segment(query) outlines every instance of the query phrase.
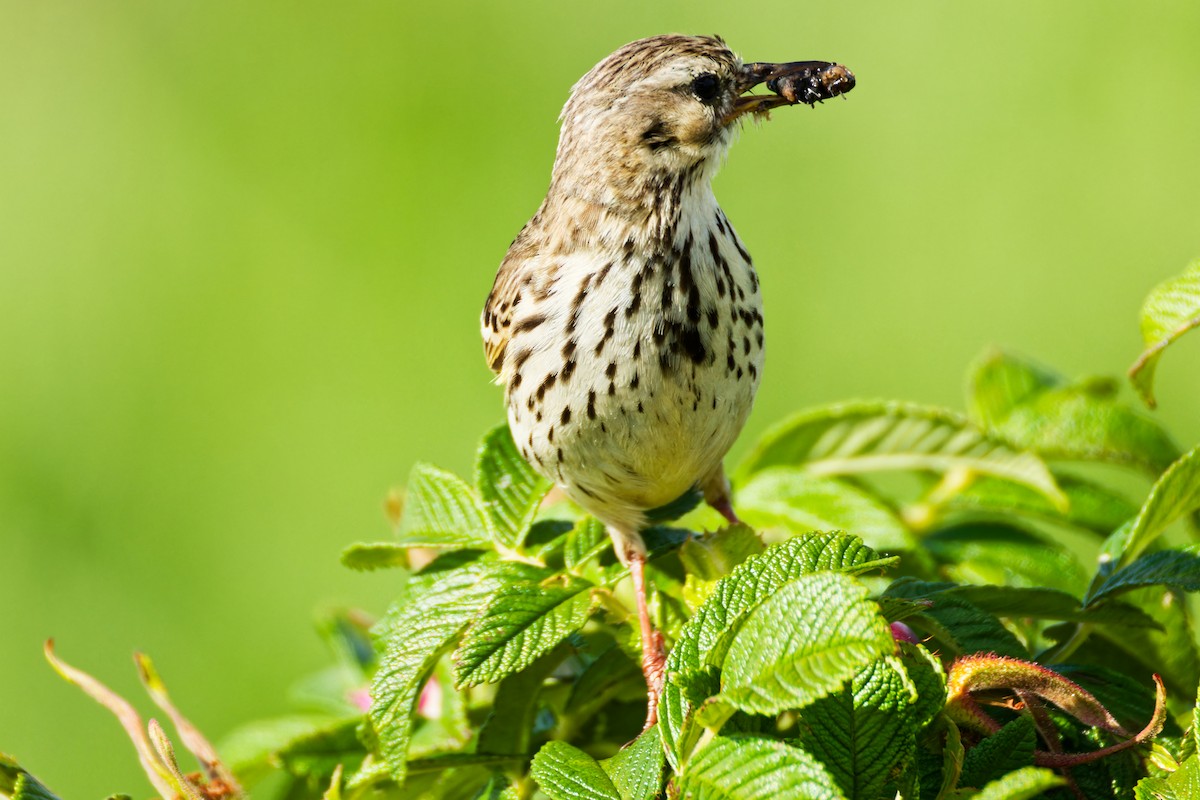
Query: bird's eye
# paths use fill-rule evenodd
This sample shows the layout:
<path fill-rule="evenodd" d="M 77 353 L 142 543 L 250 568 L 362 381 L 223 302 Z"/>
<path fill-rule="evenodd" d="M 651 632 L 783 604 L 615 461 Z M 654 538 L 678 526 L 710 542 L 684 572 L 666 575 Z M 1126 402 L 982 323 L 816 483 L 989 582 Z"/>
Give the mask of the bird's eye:
<path fill-rule="evenodd" d="M 711 104 L 716 100 L 720 93 L 721 85 L 720 80 L 715 74 L 709 73 L 705 73 L 698 76 L 692 81 L 691 89 L 694 94 L 702 103 Z"/>

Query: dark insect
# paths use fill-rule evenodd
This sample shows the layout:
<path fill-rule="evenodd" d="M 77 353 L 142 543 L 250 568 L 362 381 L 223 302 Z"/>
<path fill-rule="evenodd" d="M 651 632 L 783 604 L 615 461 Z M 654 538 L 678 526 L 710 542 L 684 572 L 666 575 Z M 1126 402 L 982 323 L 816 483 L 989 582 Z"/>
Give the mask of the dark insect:
<path fill-rule="evenodd" d="M 812 105 L 848 92 L 855 87 L 855 78 L 852 72 L 842 65 L 834 63 L 814 62 L 812 67 L 791 72 L 772 78 L 767 82 L 767 88 L 792 104 L 801 103 Z"/>

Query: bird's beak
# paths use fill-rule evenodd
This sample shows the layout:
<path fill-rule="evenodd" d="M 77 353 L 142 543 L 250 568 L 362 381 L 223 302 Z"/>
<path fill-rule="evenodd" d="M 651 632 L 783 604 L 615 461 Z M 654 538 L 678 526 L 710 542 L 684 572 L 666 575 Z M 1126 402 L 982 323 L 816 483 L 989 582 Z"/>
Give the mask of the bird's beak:
<path fill-rule="evenodd" d="M 802 103 L 812 105 L 848 92 L 855 87 L 855 78 L 852 72 L 840 64 L 822 61 L 800 61 L 784 63 L 769 63 L 757 62 L 746 64 L 742 67 L 737 86 L 739 95 L 723 123 L 728 124 L 746 114 L 764 114 L 775 107 Z M 763 82 L 772 93 L 767 95 L 745 94 Z"/>

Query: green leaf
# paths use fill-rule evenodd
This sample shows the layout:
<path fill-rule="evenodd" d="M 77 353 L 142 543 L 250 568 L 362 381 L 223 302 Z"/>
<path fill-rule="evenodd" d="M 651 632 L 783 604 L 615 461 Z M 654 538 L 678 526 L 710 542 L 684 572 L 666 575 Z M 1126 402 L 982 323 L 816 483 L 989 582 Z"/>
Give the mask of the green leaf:
<path fill-rule="evenodd" d="M 1012 526 L 1008 523 L 980 522 L 965 523 L 940 530 L 923 538 L 924 545 L 943 567 L 948 575 L 963 583 L 998 583 L 1018 585 L 1047 586 L 1081 594 L 1087 584 L 1087 572 L 1076 556 L 1059 543 Z"/>
<path fill-rule="evenodd" d="M 979 478 L 946 498 L 933 509 L 939 518 L 953 520 L 961 516 L 998 520 L 1005 520 L 1015 515 L 1039 521 L 1068 524 L 1107 535 L 1137 513 L 1138 508 L 1122 496 L 1103 486 L 1077 477 L 1060 475 L 1056 478 L 1070 504 L 1065 512 L 1048 501 L 1040 494 L 1022 485 L 989 478 Z"/>
<path fill-rule="evenodd" d="M 971 795 L 971 800 L 1031 800 L 1047 790 L 1064 785 L 1066 781 L 1048 768 L 1024 767 L 988 784 L 978 793 Z"/>
<path fill-rule="evenodd" d="M 865 587 L 845 575 L 830 572 L 801 576 L 758 605 L 740 626 L 721 665 L 721 700 L 745 712 L 774 715 L 787 709 L 801 708 L 834 690 L 870 661 L 893 652 L 894 644 L 891 631 Z"/>
<path fill-rule="evenodd" d="M 410 598 L 393 610 L 380 626 L 386 632 L 384 640 L 385 649 L 372 684 L 370 717 L 379 741 L 380 751 L 395 781 L 403 782 L 406 772 L 406 757 L 412 732 L 414 706 L 424 681 L 438 658 L 477 615 L 490 596 L 502 585 L 525 576 L 533 567 L 507 562 L 476 562 L 440 575 L 424 592 Z"/>
<path fill-rule="evenodd" d="M 1160 425 L 1140 415 L 1117 399 L 1115 383 L 1107 380 L 1086 380 L 1068 385 L 1061 376 L 1021 358 L 1000 352 L 986 355 L 973 366 L 969 378 L 968 398 L 973 418 L 989 431 L 1014 444 L 1048 458 L 1095 460 L 1137 467 L 1157 473 L 1178 456 L 1177 449 Z"/>
<path fill-rule="evenodd" d="M 1143 679 L 1136 679 L 1127 673 L 1092 663 L 1086 664 L 1053 664 L 1053 670 L 1092 694 L 1127 730 L 1136 731 L 1143 727 L 1154 714 L 1155 706 L 1155 692 L 1153 687 Z M 1144 674 L 1141 670 L 1135 670 L 1139 678 Z"/>
<path fill-rule="evenodd" d="M 1156 404 L 1153 392 L 1154 377 L 1158 361 L 1163 351 L 1186 332 L 1200 326 L 1200 259 L 1190 265 L 1181 275 L 1160 284 L 1151 291 L 1143 306 L 1141 314 L 1141 332 L 1146 348 L 1129 370 L 1129 374 L 1134 387 L 1149 407 L 1154 408 Z"/>
<path fill-rule="evenodd" d="M 325 784 L 339 764 L 348 770 L 357 770 L 366 754 L 365 746 L 358 740 L 357 731 L 362 719 L 345 720 L 340 726 L 318 730 L 292 740 L 284 747 L 274 752 L 272 760 L 289 773 L 298 777 L 315 777 Z"/>
<path fill-rule="evenodd" d="M 552 800 L 624 800 L 603 769 L 593 758 L 582 751 L 562 741 L 551 741 L 542 747 L 532 762 L 530 774 L 544 793 Z"/>
<path fill-rule="evenodd" d="M 958 470 L 1001 478 L 1030 486 L 1064 509 L 1067 501 L 1044 463 L 1034 454 L 1020 452 L 976 429 L 965 417 L 942 409 L 899 403 L 872 402 L 831 406 L 803 412 L 770 429 L 737 472 L 741 481 L 769 467 L 780 465 L 803 465 L 809 474 L 819 477 L 858 474 L 888 470 L 913 470 L 939 472 Z"/>
<path fill-rule="evenodd" d="M 1031 717 L 1023 715 L 1014 719 L 994 734 L 983 739 L 966 754 L 959 785 L 966 787 L 979 787 L 1010 772 L 1033 764 L 1033 755 L 1036 743 L 1035 728 Z"/>
<path fill-rule="evenodd" d="M 490 518 L 472 489 L 455 475 L 424 463 L 418 463 L 413 468 L 407 486 L 407 497 L 398 533 L 400 542 L 406 546 L 489 548 L 498 537 Z"/>
<path fill-rule="evenodd" d="M 58 800 L 60 799 L 10 757 L 0 752 L 0 797 L 7 797 L 13 800 Z"/>
<path fill-rule="evenodd" d="M 1175 591 L 1156 587 L 1131 590 L 1122 599 L 1138 606 L 1158 621 L 1163 628 L 1162 632 L 1140 628 L 1118 628 L 1106 626 L 1094 629 L 1089 639 L 1075 652 L 1074 660 L 1110 665 L 1136 675 L 1156 673 L 1162 676 L 1173 696 L 1193 693 L 1200 678 L 1200 651 L 1195 640 L 1191 614 Z"/>
<path fill-rule="evenodd" d="M 1123 546 L 1114 566 L 1122 567 L 1130 563 L 1173 522 L 1200 509 L 1200 446 L 1187 453 L 1172 464 L 1153 486 L 1148 497 L 1124 538 Z"/>
<path fill-rule="evenodd" d="M 475 479 L 479 495 L 499 542 L 509 548 L 519 547 L 536 514 L 541 501 L 550 488 L 550 483 L 534 471 L 521 455 L 514 443 L 508 425 L 501 425 L 490 431 L 481 442 L 477 456 Z"/>
<path fill-rule="evenodd" d="M 286 748 L 292 742 L 322 730 L 330 730 L 340 727 L 347 719 L 328 715 L 293 715 L 255 721 L 238 727 L 220 742 L 218 750 L 235 773 L 242 776 L 264 763 L 275 753 Z"/>
<path fill-rule="evenodd" d="M 1135 800 L 1194 800 L 1200 796 L 1200 757 L 1193 756 L 1182 764 L 1179 769 L 1164 778 L 1158 777 L 1148 777 L 1141 780 L 1135 788 Z"/>
<path fill-rule="evenodd" d="M 1135 606 L 1123 603 L 1112 603 L 1085 609 L 1078 598 L 1068 593 L 1052 589 L 986 585 L 962 585 L 946 584 L 946 589 L 934 595 L 957 597 L 988 613 L 1003 617 L 1044 619 L 1111 624 L 1162 629 L 1158 622 Z"/>
<path fill-rule="evenodd" d="M 533 662 L 528 668 L 504 678 L 498 685 L 489 715 L 479 730 L 476 750 L 480 753 L 513 754 L 527 756 L 530 750 L 530 741 L 543 685 L 564 658 L 565 647 L 550 652 Z"/>
<path fill-rule="evenodd" d="M 1005 420 L 1014 409 L 1043 391 L 1062 384 L 1063 380 L 1060 376 L 1027 360 L 1002 351 L 993 349 L 980 356 L 968 370 L 967 399 L 970 418 L 984 430 L 992 430 Z"/>
<path fill-rule="evenodd" d="M 1105 597 L 1136 588 L 1154 585 L 1162 585 L 1185 591 L 1200 591 L 1200 548 L 1194 546 L 1181 550 L 1165 550 L 1142 556 L 1132 563 L 1112 574 L 1102 585 L 1099 590 L 1089 597 L 1089 603 L 1095 603 Z"/>
<path fill-rule="evenodd" d="M 831 569 L 853 575 L 894 564 L 896 559 L 882 559 L 856 537 L 838 533 L 814 533 L 792 538 L 769 548 L 760 555 L 748 559 L 719 581 L 708 599 L 685 625 L 667 658 L 665 681 L 659 709 L 662 737 L 672 764 L 678 765 L 687 751 L 695 731 L 691 724 L 692 706 L 682 690 L 688 672 L 702 669 L 709 653 L 727 629 L 734 629 L 753 607 L 789 582 L 803 575 Z"/>
<path fill-rule="evenodd" d="M 370 571 L 387 568 L 408 568 L 408 551 L 412 545 L 407 545 L 394 542 L 374 542 L 372 543 L 357 543 L 349 546 L 342 551 L 341 561 L 344 566 L 357 571 Z"/>
<path fill-rule="evenodd" d="M 947 695 L 945 670 L 937 656 L 921 645 L 898 640 L 900 659 L 916 691 L 916 699 L 908 709 L 907 714 L 914 727 L 919 730 L 928 726 L 943 709 Z"/>
<path fill-rule="evenodd" d="M 656 727 L 651 727 L 612 757 L 599 763 L 609 776 L 623 800 L 651 800 L 659 794 L 662 786 L 662 775 L 665 759 L 662 743 Z"/>
<path fill-rule="evenodd" d="M 723 529 L 702 535 L 684 543 L 678 554 L 689 577 L 695 576 L 699 580 L 714 581 L 723 577 L 751 557 L 763 553 L 764 545 L 758 534 L 747 525 L 733 525 Z"/>
<path fill-rule="evenodd" d="M 587 562 L 604 552 L 610 543 L 610 538 L 604 525 L 593 517 L 583 517 L 570 531 L 565 540 L 563 553 L 564 563 L 568 570 L 575 571 Z"/>
<path fill-rule="evenodd" d="M 16 779 L 12 796 L 12 800 L 58 800 L 60 799 L 35 778 L 27 772 L 22 772 Z"/>
<path fill-rule="evenodd" d="M 688 761 L 679 784 L 681 797 L 691 800 L 779 800 L 784 797 L 793 800 L 845 800 L 832 777 L 818 761 L 805 751 L 771 739 L 737 735 L 728 737 L 717 736 Z"/>
<path fill-rule="evenodd" d="M 326 737 L 335 738 L 348 728 L 352 733 L 363 717 L 333 717 L 321 715 L 294 715 L 253 722 L 238 728 L 222 741 L 218 749 L 235 774 L 249 783 L 281 765 L 279 754 L 303 749 L 306 742 L 318 741 Z M 363 750 L 361 743 L 357 749 Z"/>
<path fill-rule="evenodd" d="M 456 684 L 461 687 L 495 682 L 508 675 L 521 670 L 584 625 L 593 608 L 592 583 L 573 576 L 541 571 L 524 580 L 501 587 L 466 631 L 462 642 L 454 656 Z"/>
<path fill-rule="evenodd" d="M 667 673 L 687 667 L 702 667 L 706 655 L 724 631 L 735 626 L 737 619 L 761 601 L 776 593 L 781 587 L 801 576 L 817 572 L 832 571 L 855 575 L 889 566 L 897 561 L 893 558 L 882 558 L 855 536 L 839 533 L 814 533 L 792 538 L 769 548 L 760 555 L 748 559 L 719 582 L 711 597 L 688 623 L 668 657 Z"/>
<path fill-rule="evenodd" d="M 979 653 L 992 653 L 1023 659 L 1029 659 L 1029 653 L 1016 637 L 994 617 L 963 599 L 944 593 L 945 584 L 929 584 L 909 578 L 901 578 L 891 584 L 885 592 L 885 597 L 898 597 L 912 600 L 928 598 L 933 604 L 923 611 L 905 618 L 910 625 L 934 636 L 951 655 Z"/>
<path fill-rule="evenodd" d="M 737 492 L 737 508 L 744 520 L 755 528 L 782 526 L 797 532 L 845 529 L 853 531 L 872 547 L 885 550 L 911 549 L 915 544 L 912 535 L 890 507 L 871 494 L 848 483 L 830 478 L 817 478 L 796 467 L 772 467 L 757 473 Z"/>
<path fill-rule="evenodd" d="M 1014 409 L 995 430 L 998 435 L 1018 447 L 1033 451 L 1045 458 L 1096 461 L 1134 467 L 1156 474 L 1178 457 L 1178 449 L 1161 426 L 1118 400 L 1112 393 L 1113 386 L 1084 383 L 1044 391 Z"/>
<path fill-rule="evenodd" d="M 898 661 L 889 658 L 877 660 L 860 671 L 838 690 L 806 707 L 800 714 L 800 745 L 823 763 L 847 797 L 853 800 L 876 800 L 893 768 L 913 749 L 917 723 L 910 714 L 913 708 L 912 686 Z"/>
<path fill-rule="evenodd" d="M 638 664 L 618 646 L 614 645 L 601 653 L 583 671 L 572 687 L 563 714 L 563 721 L 573 727 L 579 725 L 631 687 L 638 698 L 644 697 L 646 688 L 643 676 Z M 568 738 L 569 728 L 561 738 Z"/>

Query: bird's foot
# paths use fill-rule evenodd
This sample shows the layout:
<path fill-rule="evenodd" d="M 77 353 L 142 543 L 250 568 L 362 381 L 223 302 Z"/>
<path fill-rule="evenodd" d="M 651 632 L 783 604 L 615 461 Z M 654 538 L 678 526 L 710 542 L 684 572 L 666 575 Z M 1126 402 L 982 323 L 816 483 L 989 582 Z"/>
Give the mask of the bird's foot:
<path fill-rule="evenodd" d="M 643 730 L 647 730 L 656 723 L 658 701 L 661 694 L 664 677 L 666 656 L 663 636 L 656 629 L 652 634 L 649 648 L 644 647 L 642 655 L 642 669 L 647 685 L 647 715 Z"/>

